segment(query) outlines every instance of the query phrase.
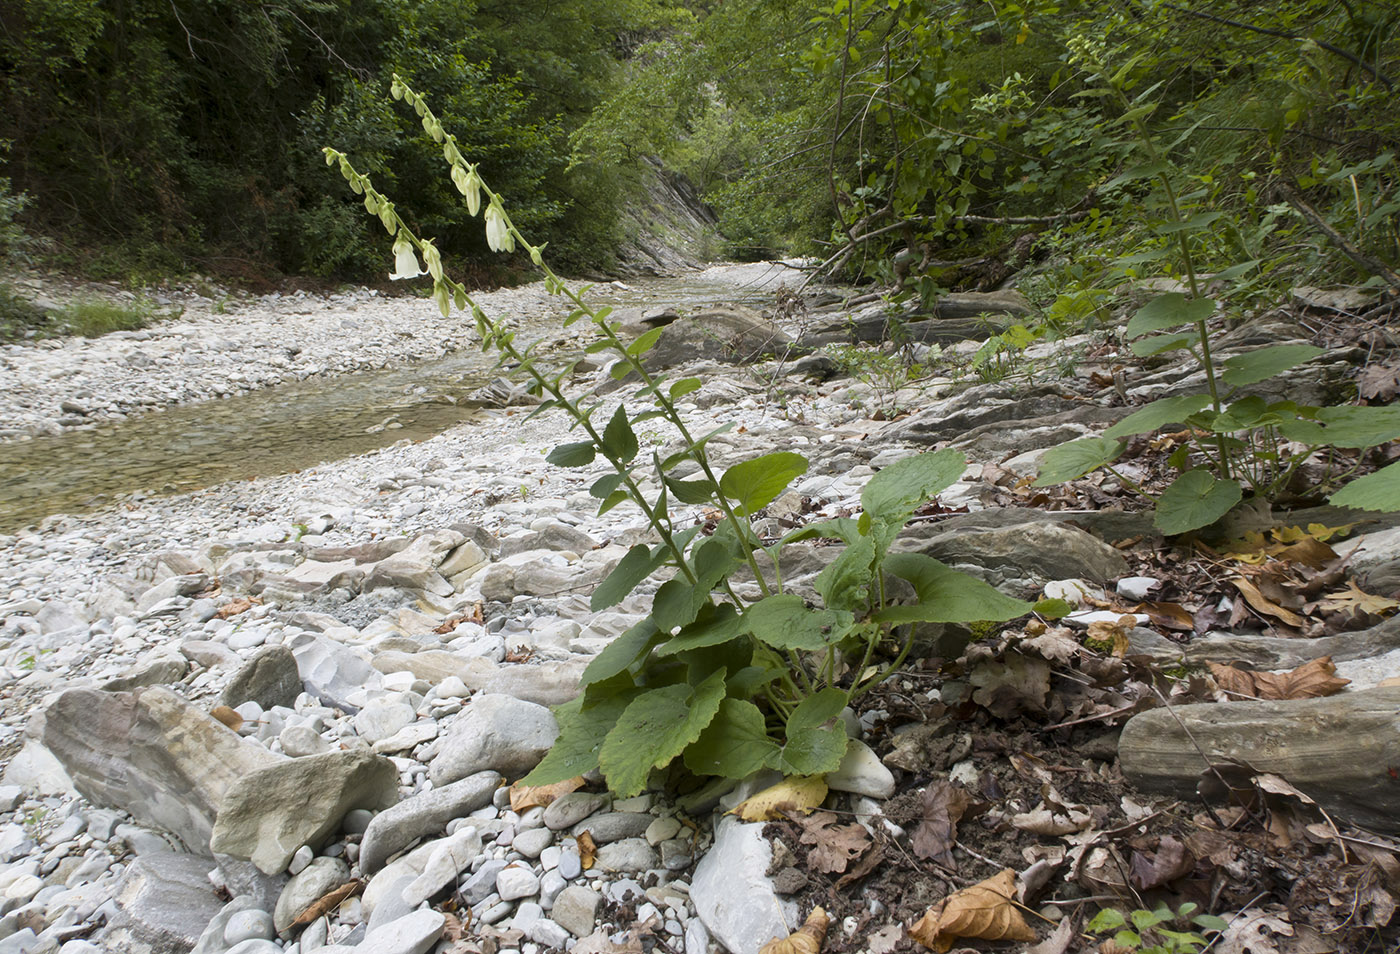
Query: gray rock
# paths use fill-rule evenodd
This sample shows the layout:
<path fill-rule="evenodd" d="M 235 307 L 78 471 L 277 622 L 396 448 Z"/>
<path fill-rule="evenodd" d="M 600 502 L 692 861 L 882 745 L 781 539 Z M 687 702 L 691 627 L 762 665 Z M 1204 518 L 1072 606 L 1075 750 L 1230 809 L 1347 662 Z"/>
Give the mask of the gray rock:
<path fill-rule="evenodd" d="M 458 830 L 451 835 L 435 842 L 422 874 L 402 890 L 403 902 L 412 907 L 416 907 L 456 881 L 459 874 L 468 868 L 482 850 L 482 838 L 475 828 L 469 826 Z"/>
<path fill-rule="evenodd" d="M 157 605 L 174 597 L 187 595 L 198 592 L 208 586 L 209 579 L 204 573 L 193 573 L 168 578 L 145 591 L 136 601 L 136 610 L 138 614 L 145 615 L 154 609 Z"/>
<path fill-rule="evenodd" d="M 300 914 L 319 899 L 350 880 L 350 870 L 346 863 L 339 858 L 317 857 L 302 871 L 290 879 L 278 900 L 273 915 L 274 925 L 279 933 L 285 932 Z"/>
<path fill-rule="evenodd" d="M 1127 572 L 1127 563 L 1120 552 L 1097 538 L 1077 528 L 1038 521 L 1030 521 L 1019 525 L 981 530 L 958 529 L 927 537 L 915 546 L 918 551 L 949 564 L 980 567 L 988 569 L 1008 568 L 1020 572 L 1007 575 L 1039 577 L 1044 582 L 1069 576 L 1092 580 L 1106 580 Z M 915 548 L 908 537 L 896 542 L 896 549 Z"/>
<path fill-rule="evenodd" d="M 432 949 L 442 935 L 446 920 L 442 913 L 428 909 L 421 909 L 367 933 L 356 949 L 359 954 L 423 954 Z"/>
<path fill-rule="evenodd" d="M 847 751 L 836 771 L 827 774 L 826 780 L 829 789 L 863 795 L 873 798 L 886 799 L 892 796 L 896 785 L 894 775 L 868 746 L 856 739 L 849 739 L 847 746 Z"/>
<path fill-rule="evenodd" d="M 572 885 L 565 888 L 556 898 L 550 913 L 551 920 L 568 931 L 577 938 L 582 938 L 592 933 L 596 920 L 597 911 L 602 899 L 600 895 L 591 888 L 581 885 Z"/>
<path fill-rule="evenodd" d="M 374 930 L 411 913 L 418 905 L 408 903 L 404 896 L 404 890 L 417 879 L 411 875 L 405 874 L 390 884 L 374 906 L 366 925 L 368 931 Z"/>
<path fill-rule="evenodd" d="M 624 839 L 642 836 L 654 820 L 655 816 L 642 812 L 622 812 L 614 811 L 591 816 L 575 825 L 572 834 L 577 835 L 585 830 L 589 832 L 595 843 L 599 845 Z"/>
<path fill-rule="evenodd" d="M 401 702 L 375 701 L 363 709 L 353 718 L 357 733 L 368 742 L 375 743 L 387 739 L 414 722 L 417 717 L 413 707 Z"/>
<path fill-rule="evenodd" d="M 285 754 L 292 757 L 301 757 L 325 753 L 330 750 L 330 744 L 317 732 L 305 725 L 293 725 L 285 727 L 279 734 L 278 739 Z"/>
<path fill-rule="evenodd" d="M 222 693 L 221 700 L 224 705 L 235 707 L 247 701 L 255 701 L 266 710 L 277 706 L 292 707 L 297 697 L 304 689 L 296 657 L 286 646 L 278 645 L 265 648 L 252 657 L 233 678 Z"/>
<path fill-rule="evenodd" d="M 595 813 L 609 801 L 605 795 L 577 791 L 562 795 L 545 808 L 543 820 L 546 827 L 556 831 L 571 827 Z"/>
<path fill-rule="evenodd" d="M 288 879 L 288 874 L 282 873 L 269 875 L 262 872 L 250 861 L 216 853 L 215 858 L 224 883 L 230 894 L 236 897 L 245 896 L 252 898 L 263 911 L 272 911 Z"/>
<path fill-rule="evenodd" d="M 275 936 L 276 930 L 273 916 L 264 910 L 257 908 L 238 912 L 229 918 L 224 933 L 225 944 L 233 945 L 245 940 L 256 939 L 270 940 Z"/>
<path fill-rule="evenodd" d="M 405 877 L 410 880 L 420 876 L 427 863 L 432 849 L 432 845 L 423 845 L 387 865 L 370 879 L 361 898 L 362 909 L 365 915 L 372 916 L 374 911 L 382 904 L 390 904 L 393 897 L 398 894 L 401 903 L 401 892 Z"/>
<path fill-rule="evenodd" d="M 1400 834 L 1400 790 L 1388 770 L 1400 762 L 1400 686 L 1345 693 L 1326 698 L 1273 702 L 1239 702 L 1177 706 L 1140 713 L 1127 722 L 1119 738 L 1119 754 L 1125 778 L 1144 790 L 1193 798 L 1205 765 L 1201 754 L 1213 761 L 1237 761 L 1260 772 L 1281 775 L 1338 819 L 1387 834 Z"/>
<path fill-rule="evenodd" d="M 685 926 L 684 943 L 685 954 L 708 954 L 710 942 L 710 935 L 703 922 L 699 917 L 688 919 Z"/>
<path fill-rule="evenodd" d="M 575 658 L 538 665 L 506 665 L 482 670 L 476 669 L 458 674 L 468 686 L 477 692 L 503 694 L 519 700 L 535 703 L 542 706 L 553 706 L 569 701 L 579 694 L 580 679 L 588 660 Z M 479 659 L 473 662 L 482 663 L 487 661 Z"/>
<path fill-rule="evenodd" d="M 253 938 L 241 941 L 229 948 L 223 954 L 283 954 L 282 946 L 273 941 L 260 938 Z"/>
<path fill-rule="evenodd" d="M 190 954 L 221 954 L 230 943 L 224 938 L 229 925 L 238 916 L 253 913 L 268 917 L 266 911 L 261 909 L 254 897 L 240 896 L 225 904 L 208 922 Z M 268 924 L 270 937 L 271 922 L 269 917 Z"/>
<path fill-rule="evenodd" d="M 546 707 L 501 694 L 487 693 L 473 697 L 468 707 L 452 724 L 429 768 L 429 776 L 435 786 L 450 783 L 484 770 L 494 770 L 506 775 L 519 775 L 529 771 L 542 759 L 558 735 L 557 722 Z"/>
<path fill-rule="evenodd" d="M 496 890 L 502 900 L 509 901 L 533 896 L 538 892 L 539 878 L 527 867 L 517 864 L 507 866 L 498 873 L 496 879 Z"/>
<path fill-rule="evenodd" d="M 570 938 L 570 932 L 550 918 L 540 918 L 531 925 L 526 934 L 529 939 L 549 949 L 562 949 Z"/>
<path fill-rule="evenodd" d="M 659 855 L 643 837 L 635 837 L 622 839 L 599 847 L 596 857 L 597 867 L 606 872 L 641 872 L 658 867 L 660 863 Z"/>
<path fill-rule="evenodd" d="M 714 845 L 697 866 L 691 882 L 691 898 L 697 914 L 711 935 L 734 954 L 756 954 L 761 946 L 774 938 L 786 938 L 789 932 L 788 925 L 801 923 L 794 912 L 785 918 L 784 909 L 766 872 L 772 862 L 772 847 L 762 835 L 762 824 L 747 824 L 725 815 L 717 825 Z"/>
<path fill-rule="evenodd" d="M 756 312 L 736 306 L 696 314 L 668 324 L 656 344 L 645 356 L 644 363 L 648 372 L 703 360 L 735 364 L 753 361 L 766 354 L 783 352 L 793 340 L 773 323 L 765 320 Z"/>
<path fill-rule="evenodd" d="M 125 950 L 145 944 L 153 954 L 185 954 L 197 943 L 204 928 L 220 911 L 221 905 L 207 877 L 214 865 L 210 859 L 182 853 L 166 852 L 140 856 L 131 863 L 117 885 L 115 899 L 118 911 L 104 939 L 104 946 L 111 950 Z"/>
<path fill-rule="evenodd" d="M 179 682 L 189 670 L 189 664 L 186 659 L 177 657 L 160 658 L 135 668 L 127 674 L 109 680 L 102 685 L 102 690 L 112 692 L 124 692 L 151 686 L 165 685 Z"/>
<path fill-rule="evenodd" d="M 382 684 L 382 677 L 369 661 L 352 650 L 324 636 L 311 633 L 301 633 L 291 639 L 289 645 L 296 658 L 304 689 L 326 704 L 354 713 L 360 708 L 349 701 L 351 696 L 363 689 L 378 689 Z"/>
<path fill-rule="evenodd" d="M 210 843 L 212 850 L 251 860 L 261 871 L 270 874 L 282 871 L 298 848 L 305 844 L 318 848 L 352 808 L 384 808 L 394 803 L 398 793 L 398 773 L 391 761 L 363 750 L 351 750 L 283 761 L 244 776 L 228 789 L 215 821 Z"/>
<path fill-rule="evenodd" d="M 364 872 L 372 874 L 382 868 L 389 858 L 421 837 L 441 833 L 452 819 L 462 817 L 490 803 L 493 793 L 503 780 L 499 773 L 487 770 L 449 784 L 415 795 L 376 815 L 366 829 L 361 843 L 359 865 Z"/>
<path fill-rule="evenodd" d="M 479 869 L 470 876 L 461 886 L 460 891 L 465 902 L 469 905 L 478 904 L 495 891 L 496 876 L 507 867 L 507 862 L 500 859 L 491 859 L 484 862 Z"/>
<path fill-rule="evenodd" d="M 230 788 L 253 773 L 283 761 L 260 746 L 241 740 L 236 733 L 162 687 L 151 687 L 135 693 L 111 693 L 82 689 L 68 690 L 32 720 L 27 731 L 53 753 L 64 766 L 78 791 L 93 803 L 126 810 L 141 823 L 172 832 L 192 851 L 207 852 L 216 814 Z"/>
<path fill-rule="evenodd" d="M 556 870 L 566 879 L 571 881 L 578 878 L 582 873 L 581 857 L 575 848 L 566 848 L 561 852 Z"/>
<path fill-rule="evenodd" d="M 541 852 L 552 843 L 554 835 L 548 828 L 536 828 L 517 833 L 512 841 L 511 848 L 525 857 L 531 859 L 538 858 Z"/>

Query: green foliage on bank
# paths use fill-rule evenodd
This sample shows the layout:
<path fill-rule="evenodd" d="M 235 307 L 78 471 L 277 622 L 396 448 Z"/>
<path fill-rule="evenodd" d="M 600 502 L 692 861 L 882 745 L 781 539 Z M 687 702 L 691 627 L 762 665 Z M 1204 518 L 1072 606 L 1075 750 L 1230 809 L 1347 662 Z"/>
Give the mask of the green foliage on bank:
<path fill-rule="evenodd" d="M 145 278 L 197 268 L 229 274 L 268 271 L 366 278 L 379 273 L 384 250 L 353 202 L 334 192 L 318 150 L 326 141 L 354 147 L 371 170 L 391 170 L 395 190 L 412 197 L 416 225 L 450 251 L 480 260 L 485 250 L 438 179 L 428 175 L 433 159 L 415 139 L 415 120 L 387 109 L 380 94 L 397 71 L 425 90 L 496 181 L 512 191 L 519 220 L 549 240 L 562 262 L 575 266 L 605 264 L 617 240 L 616 205 L 626 184 L 622 170 L 585 163 L 567 173 L 567 135 L 608 91 L 618 64 L 639 36 L 674 19 L 657 0 L 595 4 L 580 0 L 201 0 L 14 0 L 0 18 L 0 138 L 15 144 L 0 171 L 32 199 L 27 225 L 59 239 L 59 261 L 115 278 Z"/>

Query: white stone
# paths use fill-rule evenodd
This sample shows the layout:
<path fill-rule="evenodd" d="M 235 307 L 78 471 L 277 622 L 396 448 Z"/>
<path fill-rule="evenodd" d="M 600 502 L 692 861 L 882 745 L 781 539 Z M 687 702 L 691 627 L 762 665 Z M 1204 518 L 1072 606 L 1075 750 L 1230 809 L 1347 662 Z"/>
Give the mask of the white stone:
<path fill-rule="evenodd" d="M 846 753 L 837 769 L 826 776 L 827 785 L 831 790 L 848 792 L 873 798 L 885 799 L 894 794 L 895 780 L 892 772 L 866 744 L 856 739 L 849 739 L 847 745 Z"/>

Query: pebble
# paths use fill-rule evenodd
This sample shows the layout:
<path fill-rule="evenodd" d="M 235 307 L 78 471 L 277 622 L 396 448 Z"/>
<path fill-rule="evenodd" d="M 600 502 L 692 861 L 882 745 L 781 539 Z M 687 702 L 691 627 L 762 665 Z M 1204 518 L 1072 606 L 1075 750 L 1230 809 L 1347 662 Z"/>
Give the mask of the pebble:
<path fill-rule="evenodd" d="M 501 870 L 497 876 L 495 884 L 497 892 L 504 901 L 510 901 L 535 895 L 539 887 L 539 878 L 527 868 L 519 865 L 511 865 Z"/>
<path fill-rule="evenodd" d="M 697 842 L 655 792 L 615 801 L 597 792 L 575 792 L 517 815 L 509 810 L 510 790 L 493 774 L 469 809 L 436 811 L 452 773 L 428 768 L 455 744 L 452 731 L 494 694 L 545 708 L 573 696 L 586 659 L 636 623 L 646 608 L 636 600 L 597 614 L 587 606 L 590 589 L 646 528 L 626 507 L 595 518 L 583 509 L 600 470 L 565 470 L 544 463 L 544 452 L 567 437 L 567 420 L 485 410 L 482 421 L 500 440 L 464 443 L 462 431 L 402 443 L 282 476 L 223 484 L 189 495 L 129 494 L 113 506 L 0 538 L 0 677 L 12 699 L 36 701 L 81 677 L 99 683 L 140 671 L 182 647 L 193 668 L 170 688 L 207 713 L 237 669 L 267 646 L 291 650 L 303 686 L 293 705 L 241 703 L 243 744 L 295 760 L 354 750 L 390 757 L 389 794 L 286 844 L 290 880 L 228 868 L 223 877 L 241 902 L 257 891 L 268 906 L 229 910 L 210 954 L 282 953 L 273 931 L 364 865 L 367 890 L 311 924 L 290 949 L 424 954 L 443 937 L 443 915 L 413 905 L 458 888 L 476 924 L 511 922 L 525 933 L 519 954 L 541 954 L 594 932 L 603 897 L 637 905 L 691 954 L 705 954 L 711 939 L 681 889 L 642 890 L 693 866 Z M 360 292 L 255 300 L 234 318 L 198 310 L 133 336 L 2 348 L 8 380 L 0 395 L 0 438 L 102 424 L 135 412 L 322 375 L 432 358 L 470 343 L 470 323 L 441 320 L 431 303 Z M 42 802 L 52 814 L 40 827 L 0 818 L 0 857 L 16 871 L 0 888 L 10 912 L 36 899 L 69 925 L 97 928 L 115 911 L 113 886 L 132 857 L 170 850 L 168 837 L 112 808 L 96 808 L 53 787 Z M 697 421 L 744 423 L 756 447 L 789 446 L 786 420 L 769 416 L 735 384 L 735 399 L 686 406 Z M 827 517 L 856 504 L 868 460 L 827 437 L 844 462 L 839 474 L 814 466 L 802 490 Z M 550 301 L 539 285 L 482 295 L 482 307 L 536 321 Z M 0 813 L 33 808 L 40 796 L 0 784 Z M 834 400 L 809 411 L 818 425 L 854 420 L 853 411 Z M 439 400 L 438 384 L 404 373 L 404 395 Z M 600 848 L 587 874 L 571 833 L 587 830 Z M 18 702 L 0 718 L 0 742 L 21 741 Z M 99 932 L 63 945 L 65 954 L 104 950 Z M 884 790 L 874 770 L 856 775 L 862 795 Z M 746 286 L 762 265 L 720 270 Z M 500 661 L 523 645 L 536 655 L 517 664 Z M 530 766 L 513 764 L 501 774 L 519 779 Z M 16 662 L 43 647 L 30 670 Z M 633 927 L 608 922 L 609 935 Z M 58 424 L 63 413 L 87 422 Z M 85 411 L 59 413 L 62 401 Z"/>

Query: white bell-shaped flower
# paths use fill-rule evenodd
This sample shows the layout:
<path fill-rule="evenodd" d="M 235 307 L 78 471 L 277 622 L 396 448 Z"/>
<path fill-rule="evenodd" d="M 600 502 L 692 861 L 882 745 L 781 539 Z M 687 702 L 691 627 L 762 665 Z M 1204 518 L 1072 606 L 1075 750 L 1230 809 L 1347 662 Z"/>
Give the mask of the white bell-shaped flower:
<path fill-rule="evenodd" d="M 498 203 L 492 202 L 488 207 L 485 213 L 486 235 L 488 246 L 493 251 L 502 251 L 509 252 L 514 250 L 514 239 L 505 220 L 503 211 Z"/>
<path fill-rule="evenodd" d="M 395 269 L 389 276 L 391 280 L 401 280 L 410 279 L 426 274 L 421 270 L 420 265 L 411 243 L 401 231 L 396 239 L 393 248 L 395 256 Z"/>

